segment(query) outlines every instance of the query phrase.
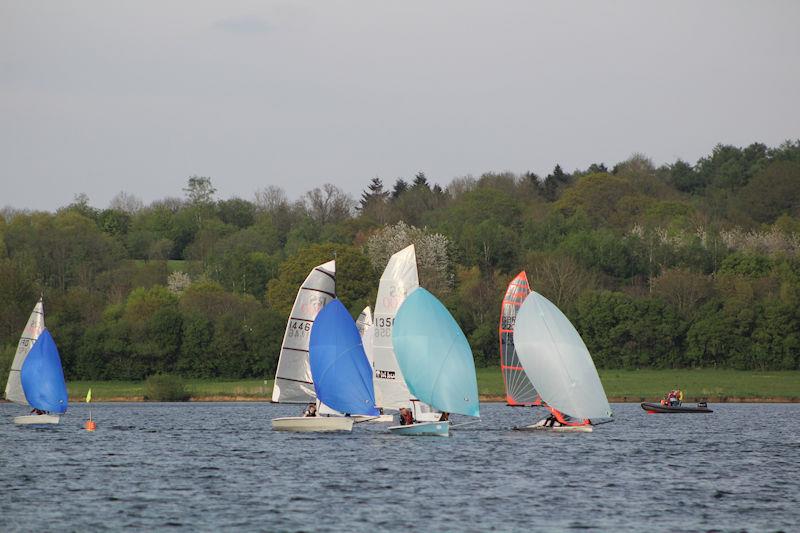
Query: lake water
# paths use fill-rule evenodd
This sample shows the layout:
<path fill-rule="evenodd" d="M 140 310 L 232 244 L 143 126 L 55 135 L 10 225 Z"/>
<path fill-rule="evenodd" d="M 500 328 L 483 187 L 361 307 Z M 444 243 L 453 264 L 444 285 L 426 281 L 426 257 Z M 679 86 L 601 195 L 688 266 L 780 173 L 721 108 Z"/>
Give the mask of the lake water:
<path fill-rule="evenodd" d="M 718 404 L 711 415 L 647 415 L 635 404 L 615 404 L 617 422 L 600 426 L 591 434 L 520 433 L 509 429 L 539 419 L 531 410 L 495 404 L 482 404 L 482 423 L 454 430 L 450 438 L 409 438 L 386 434 L 386 425 L 357 424 L 352 434 L 297 434 L 272 432 L 270 422 L 272 417 L 296 415 L 299 407 L 254 403 L 94 404 L 95 434 L 80 429 L 87 414 L 85 404 L 73 405 L 60 426 L 44 428 L 16 427 L 10 418 L 21 413 L 19 406 L 0 403 L 0 531 L 228 530 L 263 531 L 675 531 L 800 531 L 800 404 Z"/>

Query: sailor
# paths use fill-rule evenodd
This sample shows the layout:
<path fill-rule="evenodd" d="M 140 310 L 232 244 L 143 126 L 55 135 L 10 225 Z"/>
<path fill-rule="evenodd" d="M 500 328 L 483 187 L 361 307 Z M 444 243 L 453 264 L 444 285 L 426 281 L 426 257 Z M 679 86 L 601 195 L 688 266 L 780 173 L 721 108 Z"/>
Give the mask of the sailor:
<path fill-rule="evenodd" d="M 679 405 L 679 390 L 675 389 L 675 390 L 670 391 L 668 398 L 668 402 L 670 406 L 674 406 Z"/>
<path fill-rule="evenodd" d="M 314 403 L 309 403 L 309 404 L 303 413 L 304 418 L 305 417 L 313 417 L 317 416 L 317 411 L 316 404 Z"/>
<path fill-rule="evenodd" d="M 449 412 L 442 412 L 439 420 L 440 422 L 443 421 L 449 421 Z"/>
<path fill-rule="evenodd" d="M 45 415 L 46 413 L 46 411 L 38 409 L 39 408 L 34 408 L 33 410 L 32 408 L 31 414 L 40 415 Z"/>
<path fill-rule="evenodd" d="M 412 413 L 410 409 L 403 407 L 399 409 L 399 415 L 400 425 L 410 425 L 414 424 L 414 421 Z"/>

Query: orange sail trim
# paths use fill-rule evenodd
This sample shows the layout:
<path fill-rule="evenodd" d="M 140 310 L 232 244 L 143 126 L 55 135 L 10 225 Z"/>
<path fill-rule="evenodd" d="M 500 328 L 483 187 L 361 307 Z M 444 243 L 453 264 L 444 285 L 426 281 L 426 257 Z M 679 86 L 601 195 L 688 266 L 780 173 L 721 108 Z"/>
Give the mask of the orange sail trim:
<path fill-rule="evenodd" d="M 591 425 L 590 419 L 585 419 L 581 421 L 571 420 L 567 420 L 565 415 L 559 411 L 555 409 L 548 405 L 547 408 L 553 415 L 559 423 L 565 426 L 584 426 Z"/>
<path fill-rule="evenodd" d="M 526 274 L 523 270 L 510 282 L 501 304 L 500 320 L 498 332 L 499 336 L 500 360 L 506 394 L 507 405 L 520 406 L 543 405 L 541 399 L 520 363 L 515 350 L 513 340 L 513 329 L 517 312 L 530 291 Z"/>

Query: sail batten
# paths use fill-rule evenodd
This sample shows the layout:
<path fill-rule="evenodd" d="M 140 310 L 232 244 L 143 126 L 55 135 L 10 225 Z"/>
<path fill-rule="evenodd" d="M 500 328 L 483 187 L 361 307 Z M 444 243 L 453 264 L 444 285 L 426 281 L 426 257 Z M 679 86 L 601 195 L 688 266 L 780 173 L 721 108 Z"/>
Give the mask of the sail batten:
<path fill-rule="evenodd" d="M 506 402 L 510 405 L 536 405 L 541 404 L 541 399 L 533 384 L 525 372 L 519 360 L 514 343 L 513 329 L 519 308 L 530 292 L 530 289 L 526 274 L 523 270 L 509 283 L 501 305 L 500 321 L 498 330 L 500 346 L 501 370 L 503 375 L 506 394 Z"/>
<path fill-rule="evenodd" d="M 286 403 L 304 403 L 314 401 L 316 398 L 309 359 L 309 346 L 311 330 L 317 316 L 322 308 L 335 298 L 335 261 L 330 261 L 313 268 L 301 285 L 290 313 L 280 352 L 273 389 L 272 401 Z"/>

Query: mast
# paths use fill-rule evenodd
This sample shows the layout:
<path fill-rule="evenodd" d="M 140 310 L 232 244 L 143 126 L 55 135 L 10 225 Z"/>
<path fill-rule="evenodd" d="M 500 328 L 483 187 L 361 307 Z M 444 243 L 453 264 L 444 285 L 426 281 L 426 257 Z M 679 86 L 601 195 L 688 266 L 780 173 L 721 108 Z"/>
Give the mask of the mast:
<path fill-rule="evenodd" d="M 500 319 L 498 332 L 499 336 L 500 361 L 506 394 L 506 401 L 509 406 L 522 406 L 541 405 L 541 399 L 519 360 L 514 343 L 513 330 L 519 308 L 530 292 L 530 287 L 525 271 L 521 271 L 509 284 L 501 305 Z"/>
<path fill-rule="evenodd" d="M 290 314 L 281 348 L 272 395 L 272 402 L 291 403 L 308 403 L 316 399 L 309 361 L 309 349 L 310 333 L 316 316 L 323 307 L 335 298 L 335 260 L 316 266 L 309 274 L 299 290 Z"/>

